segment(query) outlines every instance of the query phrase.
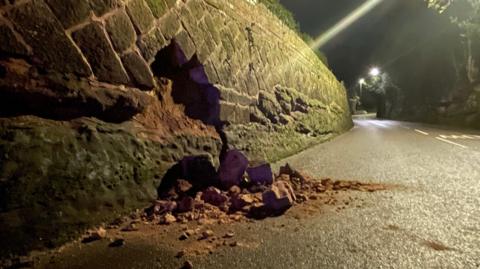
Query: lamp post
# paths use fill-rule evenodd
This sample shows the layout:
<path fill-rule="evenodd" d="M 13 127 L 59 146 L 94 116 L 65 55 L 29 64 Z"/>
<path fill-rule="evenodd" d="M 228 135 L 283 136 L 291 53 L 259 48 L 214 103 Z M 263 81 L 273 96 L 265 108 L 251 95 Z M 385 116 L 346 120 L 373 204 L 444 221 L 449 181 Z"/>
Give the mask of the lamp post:
<path fill-rule="evenodd" d="M 365 80 L 364 78 L 360 78 L 358 82 L 359 84 L 360 92 L 360 96 L 362 96 L 362 91 L 364 83 L 365 85 Z"/>

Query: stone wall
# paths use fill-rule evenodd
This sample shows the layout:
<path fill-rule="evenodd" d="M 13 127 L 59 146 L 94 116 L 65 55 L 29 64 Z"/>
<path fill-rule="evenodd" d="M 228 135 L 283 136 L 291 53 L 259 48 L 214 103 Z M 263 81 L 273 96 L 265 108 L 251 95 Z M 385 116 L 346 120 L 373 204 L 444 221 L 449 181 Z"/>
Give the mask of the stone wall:
<path fill-rule="evenodd" d="M 77 0 L 0 0 L 0 242 L 7 242 L 16 237 L 18 245 L 0 246 L 5 251 L 24 251 L 36 247 L 61 243 L 81 229 L 142 206 L 155 197 L 155 189 L 167 169 L 185 156 L 204 154 L 216 162 L 222 146 L 239 148 L 252 158 L 273 161 L 292 154 L 349 129 L 352 124 L 348 110 L 345 89 L 302 40 L 264 7 L 244 0 Z"/>

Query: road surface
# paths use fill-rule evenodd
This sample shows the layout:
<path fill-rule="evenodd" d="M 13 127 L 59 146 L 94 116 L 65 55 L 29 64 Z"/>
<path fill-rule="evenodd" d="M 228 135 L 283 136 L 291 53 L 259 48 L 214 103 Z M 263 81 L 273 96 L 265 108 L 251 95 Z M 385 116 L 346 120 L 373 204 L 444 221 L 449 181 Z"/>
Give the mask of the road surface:
<path fill-rule="evenodd" d="M 329 142 L 312 148 L 285 161 L 319 177 L 326 177 L 393 184 L 402 186 L 389 191 L 374 193 L 359 193 L 363 200 L 361 207 L 351 206 L 339 212 L 326 212 L 301 220 L 283 217 L 256 222 L 238 228 L 237 235 L 248 241 L 257 242 L 255 247 L 226 248 L 205 257 L 192 258 L 194 268 L 480 268 L 480 132 L 447 129 L 426 125 L 383 120 L 357 118 L 351 131 Z M 182 261 L 174 258 L 175 250 L 160 246 L 152 240 L 144 239 L 138 243 L 129 243 L 121 249 L 113 250 L 85 246 L 78 250 L 67 251 L 50 267 L 79 268 L 178 268 Z"/>

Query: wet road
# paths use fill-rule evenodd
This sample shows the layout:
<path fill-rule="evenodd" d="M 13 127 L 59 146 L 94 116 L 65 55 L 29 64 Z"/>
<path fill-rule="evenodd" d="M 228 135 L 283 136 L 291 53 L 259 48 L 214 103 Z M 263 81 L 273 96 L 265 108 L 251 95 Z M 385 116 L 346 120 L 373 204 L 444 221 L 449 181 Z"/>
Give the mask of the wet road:
<path fill-rule="evenodd" d="M 329 177 L 398 184 L 408 188 L 391 192 L 389 198 L 385 195 L 375 195 L 370 198 L 371 207 L 352 211 L 344 216 L 336 216 L 336 222 L 317 224 L 315 229 L 327 229 L 321 239 L 327 245 L 317 264 L 327 268 L 480 268 L 480 132 L 464 131 L 427 125 L 383 120 L 357 118 L 352 131 L 328 143 L 318 146 L 286 160 L 294 165 L 321 177 Z M 337 236 L 343 237 L 339 243 L 334 241 Z M 336 242 L 333 246 L 327 242 Z M 431 242 L 440 244 L 432 246 Z"/>
<path fill-rule="evenodd" d="M 196 268 L 480 268 L 480 132 L 447 129 L 426 125 L 369 119 L 355 119 L 356 126 L 349 132 L 329 142 L 312 148 L 286 160 L 293 165 L 317 176 L 394 184 L 402 186 L 393 190 L 375 193 L 358 193 L 362 199 L 361 206 L 352 206 L 340 211 L 326 211 L 301 220 L 283 217 L 242 225 L 236 228 L 237 236 L 247 243 L 252 242 L 253 247 L 226 248 L 205 257 L 191 258 Z M 123 249 L 111 250 L 104 247 L 96 249 L 87 247 L 63 254 L 64 262 L 57 263 L 54 267 L 75 268 L 178 268 L 182 261 L 174 258 L 175 251 L 150 240 L 144 239 L 136 243 L 129 243 Z"/>

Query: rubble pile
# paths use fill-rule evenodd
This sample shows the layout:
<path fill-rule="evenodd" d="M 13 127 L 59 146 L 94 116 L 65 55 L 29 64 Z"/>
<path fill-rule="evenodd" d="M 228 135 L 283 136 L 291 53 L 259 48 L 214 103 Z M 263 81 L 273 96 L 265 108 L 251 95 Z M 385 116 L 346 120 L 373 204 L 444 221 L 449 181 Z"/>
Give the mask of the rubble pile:
<path fill-rule="evenodd" d="M 287 164 L 279 169 L 278 174 L 274 175 L 269 164 L 264 164 L 252 166 L 241 152 L 234 150 L 227 152 L 217 173 L 209 162 L 203 157 L 191 157 L 184 159 L 159 188 L 159 199 L 154 202 L 152 206 L 145 210 L 144 218 L 149 221 L 165 224 L 171 224 L 176 222 L 185 223 L 192 221 L 197 221 L 201 224 L 207 224 L 217 222 L 221 224 L 239 221 L 246 218 L 261 219 L 272 216 L 279 216 L 296 204 L 300 204 L 310 200 L 317 200 L 322 193 L 345 190 L 372 191 L 382 190 L 385 186 L 351 181 L 334 181 L 330 179 L 316 180 Z M 209 177 L 201 177 L 205 174 Z"/>

